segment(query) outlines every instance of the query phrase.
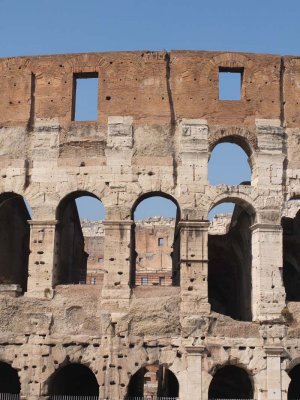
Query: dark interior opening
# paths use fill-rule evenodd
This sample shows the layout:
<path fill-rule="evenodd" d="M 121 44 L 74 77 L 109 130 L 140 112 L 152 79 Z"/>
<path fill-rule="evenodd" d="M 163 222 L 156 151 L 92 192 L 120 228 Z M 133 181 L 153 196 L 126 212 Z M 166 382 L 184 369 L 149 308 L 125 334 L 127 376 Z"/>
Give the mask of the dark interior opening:
<path fill-rule="evenodd" d="M 31 218 L 23 198 L 19 195 L 15 193 L 5 193 L 0 196 L 0 223 L 1 227 L 0 234 L 0 284 L 19 284 L 24 292 L 27 288 L 28 266 L 29 254 L 30 228 L 28 222 Z"/>
<path fill-rule="evenodd" d="M 288 400 L 295 400 L 300 398 L 300 364 L 298 364 L 289 372 L 289 376 L 291 379 L 288 390 Z"/>
<path fill-rule="evenodd" d="M 96 378 L 93 372 L 87 367 L 83 365 L 79 364 L 70 364 L 58 370 L 54 375 L 51 382 L 49 390 L 49 395 L 62 395 L 85 396 L 99 396 L 99 386 Z"/>
<path fill-rule="evenodd" d="M 298 212 L 294 218 L 288 218 L 286 217 L 282 218 L 283 238 L 283 281 L 286 293 L 286 301 L 300 301 L 300 212 Z"/>
<path fill-rule="evenodd" d="M 0 362 L 0 393 L 17 394 L 21 393 L 20 392 L 20 384 L 19 377 L 17 371 L 8 364 L 3 362 Z"/>
<path fill-rule="evenodd" d="M 89 199 L 94 198 L 102 205 L 101 201 L 95 196 L 86 192 L 74 192 L 65 197 L 60 203 L 57 209 L 56 217 L 58 221 L 56 228 L 55 247 L 56 245 L 56 259 L 53 277 L 54 285 L 63 284 L 87 284 L 88 262 L 89 255 L 86 250 L 85 241 L 82 229 L 80 211 L 77 206 L 76 200 L 84 197 Z"/>
<path fill-rule="evenodd" d="M 252 321 L 251 303 L 252 281 L 251 276 L 252 260 L 251 237 L 251 216 L 240 206 L 236 204 L 231 219 L 226 229 L 226 233 L 218 234 L 209 234 L 208 239 L 208 295 L 212 310 L 218 313 L 229 316 L 233 319 L 247 321 Z"/>
<path fill-rule="evenodd" d="M 253 390 L 251 382 L 249 377 L 246 371 L 241 368 L 234 366 L 227 366 L 223 367 L 216 372 L 210 384 L 208 396 L 209 400 L 218 399 L 253 399 Z"/>
<path fill-rule="evenodd" d="M 140 369 L 131 377 L 128 388 L 127 397 L 128 400 L 133 400 L 137 397 L 144 397 L 149 399 L 158 397 L 164 399 L 162 398 L 178 397 L 179 393 L 179 385 L 178 381 L 176 377 L 170 370 L 163 366 L 156 365 L 152 365 L 146 366 Z"/>

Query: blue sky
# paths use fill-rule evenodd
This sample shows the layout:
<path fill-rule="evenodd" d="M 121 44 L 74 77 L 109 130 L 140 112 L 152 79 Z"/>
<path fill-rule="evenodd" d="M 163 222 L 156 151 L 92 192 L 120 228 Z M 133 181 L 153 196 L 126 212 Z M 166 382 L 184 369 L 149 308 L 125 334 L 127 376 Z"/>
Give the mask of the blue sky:
<path fill-rule="evenodd" d="M 300 55 L 300 0 L 253 0 L 249 1 L 223 0 L 84 0 L 0 0 L 0 57 L 7 57 L 25 55 L 106 51 L 131 50 L 167 50 L 176 49 L 221 50 Z M 245 162 L 246 156 L 233 148 L 227 156 L 227 160 L 219 161 L 219 167 L 212 168 L 215 172 L 210 172 L 210 182 L 215 184 L 220 182 L 235 183 L 249 178 L 248 167 L 240 168 L 241 157 Z M 93 215 L 85 214 L 84 217 L 99 218 L 99 211 L 89 206 Z M 153 208 L 158 210 L 154 203 L 152 207 L 148 205 L 143 215 Z M 223 145 L 215 148 L 225 156 Z M 81 209 L 85 208 L 85 199 L 79 202 Z M 231 175 L 226 177 L 225 172 Z M 168 209 L 163 213 L 168 214 Z"/>
<path fill-rule="evenodd" d="M 37 54 L 147 49 L 152 50 L 191 49 L 246 51 L 255 52 L 289 54 L 299 54 L 299 30 L 300 4 L 299 0 L 253 0 L 249 1 L 225 0 L 102 0 L 21 0 L 0 0 L 0 56 L 11 56 Z"/>

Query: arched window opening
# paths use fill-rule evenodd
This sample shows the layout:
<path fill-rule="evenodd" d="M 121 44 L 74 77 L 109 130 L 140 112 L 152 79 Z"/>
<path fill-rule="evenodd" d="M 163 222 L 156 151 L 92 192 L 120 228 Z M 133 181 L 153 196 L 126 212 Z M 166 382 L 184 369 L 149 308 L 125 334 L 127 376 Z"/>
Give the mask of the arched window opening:
<path fill-rule="evenodd" d="M 286 301 L 293 301 L 297 302 L 300 301 L 300 212 L 298 212 L 294 218 L 282 217 L 283 239 L 283 271 L 282 273 L 283 281 L 286 293 Z"/>
<path fill-rule="evenodd" d="M 291 380 L 289 385 L 288 392 L 288 397 L 287 395 L 288 400 L 295 400 L 300 398 L 300 364 L 299 364 L 294 367 L 293 367 L 289 373 L 289 376 Z"/>
<path fill-rule="evenodd" d="M 232 365 L 228 365 L 219 369 L 215 374 L 210 384 L 209 389 L 208 396 L 209 400 L 218 399 L 253 399 L 253 389 L 251 381 L 248 374 L 244 369 Z"/>
<path fill-rule="evenodd" d="M 228 184 L 232 185 L 247 184 L 251 184 L 251 171 L 249 159 L 246 153 L 239 145 L 232 143 L 218 143 L 213 150 L 208 165 L 208 177 L 210 185 Z"/>
<path fill-rule="evenodd" d="M 27 288 L 28 266 L 29 252 L 30 228 L 28 222 L 31 218 L 31 216 L 25 201 L 22 196 L 12 192 L 0 194 L 0 223 L 1 227 L 0 232 L 0 285 L 19 285 L 18 290 L 25 292 Z"/>
<path fill-rule="evenodd" d="M 171 197 L 153 194 L 139 200 L 133 208 L 133 217 L 135 224 L 132 231 L 131 282 L 131 286 L 175 286 L 179 285 L 179 235 L 177 231 L 177 225 L 179 221 L 179 207 Z"/>
<path fill-rule="evenodd" d="M 102 283 L 104 271 L 104 235 L 103 220 L 105 215 L 104 208 L 100 200 L 95 196 L 85 192 L 75 192 L 65 197 L 60 203 L 57 210 L 57 216 L 58 224 L 56 230 L 56 251 L 57 257 L 55 262 L 54 275 L 53 279 L 55 284 L 90 284 L 97 285 Z"/>
<path fill-rule="evenodd" d="M 212 311 L 225 315 L 237 320 L 251 321 L 252 317 L 251 306 L 251 291 L 252 287 L 251 270 L 252 265 L 251 232 L 252 218 L 248 211 L 242 205 L 231 203 L 226 203 L 213 208 L 209 215 L 210 221 L 208 240 L 208 296 Z"/>
<path fill-rule="evenodd" d="M 11 394 L 18 395 L 20 392 L 20 384 L 19 377 L 17 371 L 8 364 L 4 362 L 0 362 L 0 395 L 7 394 Z M 17 398 L 19 397 L 15 397 L 13 398 Z"/>
<path fill-rule="evenodd" d="M 70 364 L 66 366 L 61 368 L 56 372 L 54 374 L 50 382 L 49 389 L 49 393 L 51 400 L 58 400 L 63 398 L 60 396 L 88 396 L 84 398 L 87 400 L 98 400 L 99 396 L 99 386 L 96 378 L 93 372 L 87 367 L 83 365 L 79 364 Z"/>
<path fill-rule="evenodd" d="M 146 366 L 137 371 L 132 377 L 129 383 L 127 396 L 127 400 L 134 400 L 137 398 L 144 398 L 148 400 L 154 400 L 158 398 L 162 399 L 166 398 L 166 399 L 170 400 L 178 398 L 179 392 L 179 384 L 177 379 L 175 375 L 168 369 L 164 366 L 155 364 Z"/>

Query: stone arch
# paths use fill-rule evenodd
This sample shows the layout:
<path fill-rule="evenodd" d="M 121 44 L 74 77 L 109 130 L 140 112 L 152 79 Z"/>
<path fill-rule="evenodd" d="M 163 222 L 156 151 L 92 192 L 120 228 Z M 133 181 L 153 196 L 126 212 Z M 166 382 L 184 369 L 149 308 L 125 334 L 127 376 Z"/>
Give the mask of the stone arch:
<path fill-rule="evenodd" d="M 13 368 L 10 364 L 6 362 L 0 361 L 0 394 L 19 394 L 21 389 L 19 376 L 17 370 Z"/>
<path fill-rule="evenodd" d="M 146 364 L 142 367 L 141 367 L 132 375 L 128 384 L 126 399 L 130 400 L 139 397 L 146 398 L 151 396 L 154 398 L 158 397 L 162 399 L 172 397 L 178 397 L 179 393 L 179 382 L 175 374 L 164 364 L 155 363 L 153 364 Z"/>
<path fill-rule="evenodd" d="M 230 126 L 232 127 L 219 128 L 210 132 L 208 140 L 209 148 L 209 152 L 208 173 L 209 181 L 214 180 L 213 184 L 216 185 L 230 183 L 236 185 L 248 185 L 252 184 L 253 180 L 257 175 L 256 160 L 257 140 L 254 132 L 246 128 L 242 127 Z M 236 176 L 234 179 L 231 172 L 226 178 L 226 165 L 236 166 Z M 225 166 L 224 170 L 220 169 L 223 164 Z"/>
<path fill-rule="evenodd" d="M 250 376 L 246 369 L 238 365 L 228 364 L 224 364 L 226 365 L 219 366 L 215 369 L 212 380 L 211 380 L 208 391 L 208 398 L 211 399 L 221 398 L 224 399 L 252 399 L 254 392 L 253 381 Z"/>
<path fill-rule="evenodd" d="M 245 193 L 231 191 L 231 193 L 227 192 L 219 193 L 212 199 L 207 203 L 208 207 L 207 211 L 207 215 L 213 208 L 222 203 L 227 203 L 231 202 L 236 204 L 244 208 L 247 212 L 251 218 L 253 224 L 257 218 L 257 214 L 256 210 L 255 203 L 251 197 Z"/>
<path fill-rule="evenodd" d="M 180 281 L 179 269 L 180 257 L 180 235 L 177 234 L 177 226 L 180 220 L 181 209 L 178 202 L 173 196 L 161 191 L 151 191 L 143 194 L 135 200 L 131 209 L 131 217 L 134 221 L 134 214 L 138 206 L 145 200 L 155 197 L 159 197 L 170 201 L 176 206 L 176 215 L 175 220 L 170 221 L 169 228 L 167 232 L 167 226 L 160 225 L 159 221 L 151 220 L 147 221 L 147 228 L 142 226 L 140 228 L 137 224 L 133 224 L 131 231 L 131 262 L 130 277 L 131 287 L 138 285 L 147 285 L 149 284 L 157 286 L 168 285 L 178 286 Z M 153 262 L 148 261 L 143 264 L 143 254 L 149 251 L 142 246 L 139 253 L 138 249 L 138 245 L 143 242 L 142 239 L 143 235 L 147 235 L 148 228 L 151 228 L 154 234 L 151 243 L 148 241 L 153 253 Z M 158 263 L 158 268 L 153 269 L 155 259 Z M 162 224 L 167 220 L 161 220 Z"/>
<path fill-rule="evenodd" d="M 87 273 L 87 264 L 88 254 L 85 249 L 85 242 L 82 230 L 81 223 L 75 200 L 83 196 L 91 197 L 98 200 L 103 205 L 98 196 L 91 192 L 81 190 L 72 192 L 63 197 L 56 208 L 56 218 L 58 222 L 56 226 L 55 235 L 56 258 L 53 273 L 53 281 L 54 285 L 61 284 L 67 284 L 86 283 Z"/>
<path fill-rule="evenodd" d="M 75 363 L 69 363 L 60 367 L 50 376 L 48 386 L 48 395 L 90 396 L 99 396 L 99 385 L 96 377 L 93 371 L 87 366 L 83 364 L 73 362 Z"/>
<path fill-rule="evenodd" d="M 178 213 L 176 217 L 179 221 L 180 219 L 181 213 L 181 209 L 178 201 L 174 196 L 162 191 L 156 190 L 158 191 L 152 191 L 146 192 L 139 196 L 134 202 L 131 209 L 131 215 L 132 221 L 134 218 L 134 212 L 139 204 L 143 201 L 149 198 L 157 196 L 160 197 L 167 199 L 171 201 L 176 205 Z"/>
<path fill-rule="evenodd" d="M 57 206 L 56 211 L 56 218 L 59 219 L 59 215 L 68 202 L 76 199 L 83 196 L 88 196 L 96 199 L 102 202 L 98 196 L 94 193 L 87 190 L 77 190 L 67 194 L 63 197 L 62 197 Z"/>
<path fill-rule="evenodd" d="M 56 213 L 60 204 L 69 197 L 76 196 L 76 192 L 78 195 L 85 195 L 93 197 L 99 199 L 106 208 L 106 195 L 109 194 L 109 190 L 107 186 L 102 182 L 99 184 L 91 184 L 91 182 L 85 183 L 87 184 L 81 182 L 77 184 L 73 182 L 67 185 L 60 190 L 54 193 L 56 200 L 56 204 L 55 209 Z"/>
<path fill-rule="evenodd" d="M 229 52 L 231 53 L 227 52 L 226 53 L 222 53 L 217 55 L 213 58 L 213 63 L 216 65 L 229 68 L 239 68 L 245 66 L 246 64 L 248 68 L 254 67 L 254 63 L 245 55 L 240 53 Z"/>
<path fill-rule="evenodd" d="M 228 142 L 226 143 L 232 143 L 236 144 L 242 148 L 249 158 L 258 148 L 257 141 L 256 133 L 246 128 L 242 127 L 230 126 L 232 127 L 220 128 L 210 133 L 208 138 L 209 150 L 210 154 L 217 144 Z"/>

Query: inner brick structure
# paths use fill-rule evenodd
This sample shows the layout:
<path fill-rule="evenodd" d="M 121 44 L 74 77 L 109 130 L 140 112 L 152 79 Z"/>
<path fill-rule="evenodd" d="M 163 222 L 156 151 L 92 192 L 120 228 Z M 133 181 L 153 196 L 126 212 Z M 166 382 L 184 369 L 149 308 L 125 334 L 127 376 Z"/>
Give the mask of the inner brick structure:
<path fill-rule="evenodd" d="M 183 400 L 204 400 L 216 398 L 291 399 L 300 398 L 300 221 L 300 58 L 291 56 L 191 51 L 130 52 L 21 57 L 0 60 L 0 216 L 1 222 L 0 281 L 0 392 L 24 399 L 60 399 L 63 395 L 118 400 L 151 394 Z M 161 196 L 171 200 L 177 208 L 172 251 L 172 286 L 135 286 L 137 262 L 134 212 L 139 203 L 152 196 Z M 103 279 L 102 285 L 79 285 L 88 265 L 75 200 L 84 194 L 100 199 L 105 209 Z M 208 162 L 216 144 L 225 142 L 236 143 L 247 153 L 252 172 L 251 182 L 235 185 L 209 185 L 207 176 Z M 81 79 L 98 78 L 98 116 L 94 121 L 76 121 L 76 82 Z M 236 207 L 222 234 L 209 229 L 208 212 L 222 202 L 234 202 Z M 239 73 L 241 83 L 240 100 L 219 99 L 219 73 Z M 32 207 L 32 216 L 28 213 L 25 201 Z"/>

